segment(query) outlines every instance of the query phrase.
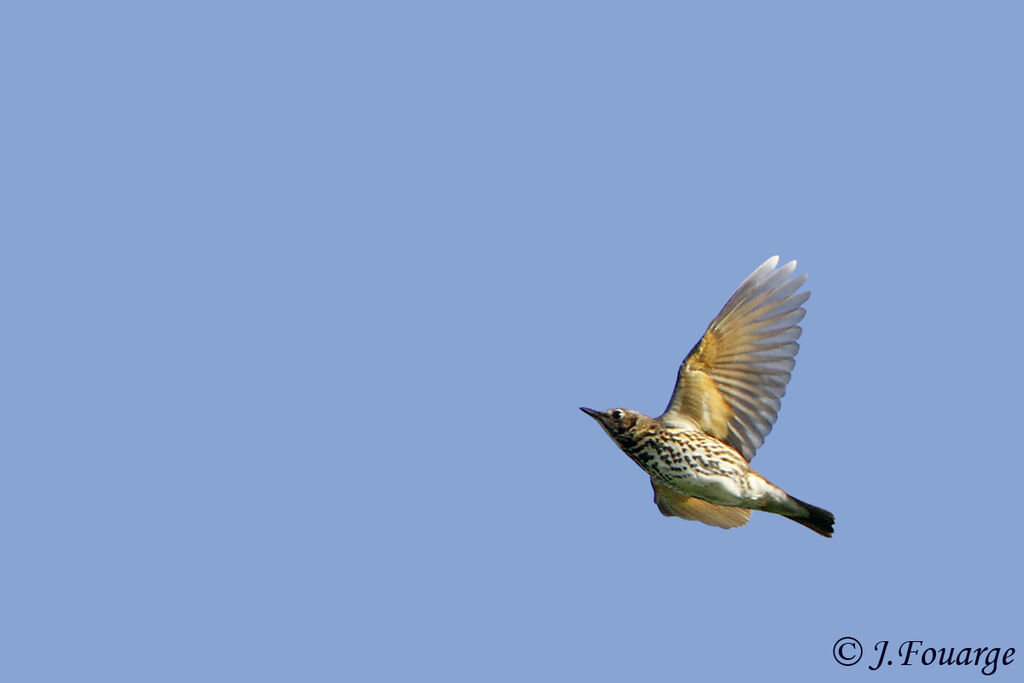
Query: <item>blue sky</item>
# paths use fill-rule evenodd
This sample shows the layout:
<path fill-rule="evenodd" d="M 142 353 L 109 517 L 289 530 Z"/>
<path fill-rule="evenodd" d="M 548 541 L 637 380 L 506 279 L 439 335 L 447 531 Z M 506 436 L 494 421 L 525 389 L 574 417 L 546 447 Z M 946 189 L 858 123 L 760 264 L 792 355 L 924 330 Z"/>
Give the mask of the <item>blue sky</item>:
<path fill-rule="evenodd" d="M 716 680 L 784 673 L 790 681 L 865 677 L 875 641 L 922 640 L 925 647 L 1024 647 L 1019 589 L 1020 407 L 1020 237 L 1024 172 L 1021 10 L 1012 3 L 508 3 L 397 3 L 40 4 L 3 10 L 4 113 L 2 286 L 5 318 L 3 679 L 22 681 Z M 677 365 L 741 279 L 771 254 L 798 259 L 812 291 L 798 361 L 778 422 L 753 464 L 794 495 L 836 513 L 836 536 L 828 541 L 783 518 L 757 514 L 745 528 L 724 531 L 659 515 L 647 479 L 577 407 L 629 407 L 657 415 L 668 401 Z M 864 642 L 865 661 L 847 670 L 832 660 L 832 644 L 842 635 Z M 954 673 L 918 664 L 895 669 L 901 680 L 931 680 Z"/>

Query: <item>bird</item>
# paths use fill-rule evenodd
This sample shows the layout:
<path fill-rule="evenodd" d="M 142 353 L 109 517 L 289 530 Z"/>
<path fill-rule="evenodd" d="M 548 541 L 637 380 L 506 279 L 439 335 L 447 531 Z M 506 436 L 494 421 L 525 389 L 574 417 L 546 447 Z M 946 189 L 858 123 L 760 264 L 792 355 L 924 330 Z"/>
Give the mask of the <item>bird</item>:
<path fill-rule="evenodd" d="M 809 291 L 797 292 L 807 279 L 806 273 L 792 278 L 798 264 L 794 260 L 778 267 L 779 257 L 774 255 L 758 267 L 741 283 L 681 363 L 672 395 L 665 412 L 655 419 L 637 411 L 619 408 L 602 411 L 581 407 L 650 478 L 660 513 L 727 529 L 746 525 L 754 510 L 782 515 L 828 538 L 833 536 L 835 518 L 831 512 L 794 498 L 753 469 L 749 463 L 775 423 L 795 363 Z"/>

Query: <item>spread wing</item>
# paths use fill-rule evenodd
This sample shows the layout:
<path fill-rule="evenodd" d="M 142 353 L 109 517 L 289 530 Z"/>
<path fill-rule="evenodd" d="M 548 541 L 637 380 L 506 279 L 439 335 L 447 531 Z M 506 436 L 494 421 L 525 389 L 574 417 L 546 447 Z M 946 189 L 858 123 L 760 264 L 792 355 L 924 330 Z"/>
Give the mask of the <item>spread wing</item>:
<path fill-rule="evenodd" d="M 663 515 L 698 521 L 721 528 L 732 528 L 745 525 L 751 516 L 751 511 L 747 509 L 720 505 L 697 498 L 685 496 L 656 481 L 652 478 L 651 482 L 655 493 L 655 501 Z"/>
<path fill-rule="evenodd" d="M 802 307 L 811 292 L 795 293 L 806 280 L 806 274 L 790 278 L 796 268 L 796 260 L 777 268 L 779 257 L 774 256 L 762 264 L 742 283 L 708 327 L 703 337 L 685 358 L 679 369 L 676 386 L 669 405 L 661 419 L 665 424 L 696 425 L 705 432 L 729 444 L 749 461 L 773 427 L 800 347 L 796 342 L 802 331 L 798 324 L 807 312 Z"/>

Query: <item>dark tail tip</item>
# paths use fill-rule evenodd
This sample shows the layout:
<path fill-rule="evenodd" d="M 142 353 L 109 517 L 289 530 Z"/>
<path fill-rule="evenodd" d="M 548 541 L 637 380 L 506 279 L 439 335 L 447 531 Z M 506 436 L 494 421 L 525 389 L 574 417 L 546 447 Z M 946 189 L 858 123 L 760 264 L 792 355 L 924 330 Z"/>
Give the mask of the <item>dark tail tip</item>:
<path fill-rule="evenodd" d="M 833 514 L 825 509 L 817 507 L 793 498 L 792 500 L 802 507 L 806 514 L 805 516 L 785 515 L 790 519 L 810 529 L 823 536 L 831 538 L 834 532 L 833 526 L 835 522 L 835 518 Z"/>

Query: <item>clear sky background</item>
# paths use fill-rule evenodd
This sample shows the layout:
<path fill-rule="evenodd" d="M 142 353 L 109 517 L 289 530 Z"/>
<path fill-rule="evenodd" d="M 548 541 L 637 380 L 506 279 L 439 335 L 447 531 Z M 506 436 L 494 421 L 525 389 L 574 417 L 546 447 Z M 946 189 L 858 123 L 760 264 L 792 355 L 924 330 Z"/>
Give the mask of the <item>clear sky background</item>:
<path fill-rule="evenodd" d="M 1021 591 L 1021 229 L 1024 225 L 1024 46 L 1019 3 L 186 3 L 97 3 L 10 4 L 1 11 L 3 403 L 1 678 L 7 681 L 761 680 L 778 671 L 792 680 L 980 678 L 979 672 L 915 666 L 868 672 L 874 642 L 916 639 L 931 647 L 1017 647 L 1017 661 L 995 676 L 1007 681 L 1024 671 Z M 643 474 L 578 407 L 630 407 L 657 415 L 666 405 L 679 361 L 743 277 L 776 252 L 811 275 L 802 347 L 779 421 L 753 464 L 793 494 L 837 514 L 835 538 L 826 540 L 783 518 L 756 513 L 749 525 L 729 532 L 659 515 Z M 833 662 L 832 643 L 849 634 L 869 652 L 851 669 Z"/>

